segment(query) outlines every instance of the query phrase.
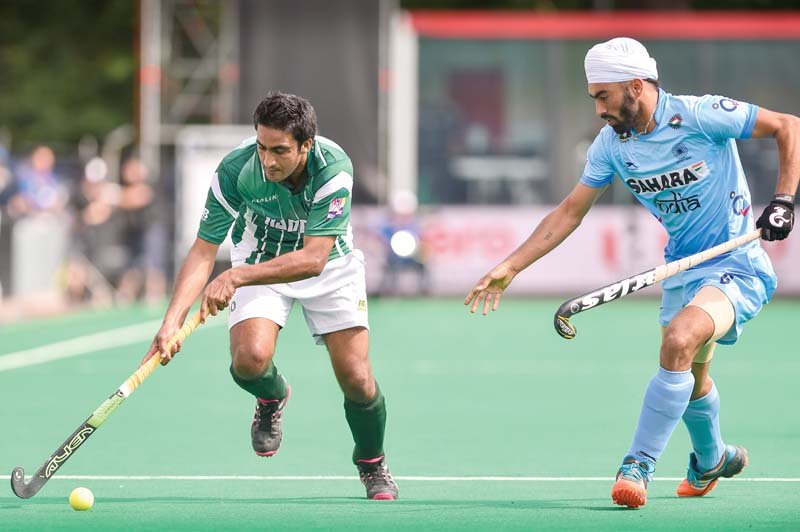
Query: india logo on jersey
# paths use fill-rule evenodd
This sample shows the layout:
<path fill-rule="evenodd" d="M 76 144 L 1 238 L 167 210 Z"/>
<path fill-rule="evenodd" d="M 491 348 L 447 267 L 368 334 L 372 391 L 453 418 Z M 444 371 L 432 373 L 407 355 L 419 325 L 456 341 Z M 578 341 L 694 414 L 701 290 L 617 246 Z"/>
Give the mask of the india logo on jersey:
<path fill-rule="evenodd" d="M 664 190 L 685 187 L 706 177 L 710 174 L 707 163 L 703 160 L 679 169 L 669 171 L 659 175 L 641 178 L 629 178 L 624 181 L 631 189 L 636 194 L 658 193 Z"/>
<path fill-rule="evenodd" d="M 328 210 L 327 219 L 332 219 L 340 216 L 343 214 L 344 208 L 346 201 L 346 197 L 342 197 L 340 198 L 333 198 L 330 203 Z"/>

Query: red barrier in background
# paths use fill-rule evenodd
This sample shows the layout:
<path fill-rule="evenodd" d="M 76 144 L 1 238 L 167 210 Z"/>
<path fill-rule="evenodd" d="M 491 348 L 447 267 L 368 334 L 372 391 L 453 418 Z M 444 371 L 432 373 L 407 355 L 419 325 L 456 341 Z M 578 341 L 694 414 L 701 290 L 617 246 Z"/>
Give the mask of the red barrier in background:
<path fill-rule="evenodd" d="M 554 13 L 530 11 L 472 11 L 422 10 L 411 12 L 413 26 L 420 36 L 438 38 L 495 39 L 591 39 L 616 37 L 622 35 L 635 38 L 675 40 L 778 40 L 800 38 L 800 11 L 762 12 L 728 11 L 630 11 L 586 12 L 579 11 Z"/>

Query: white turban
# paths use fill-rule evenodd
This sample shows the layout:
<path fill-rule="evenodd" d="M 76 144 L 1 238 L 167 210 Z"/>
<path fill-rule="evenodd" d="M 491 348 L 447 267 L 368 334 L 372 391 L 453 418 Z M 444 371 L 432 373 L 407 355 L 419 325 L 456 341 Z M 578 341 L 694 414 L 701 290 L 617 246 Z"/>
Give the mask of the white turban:
<path fill-rule="evenodd" d="M 589 83 L 606 83 L 628 81 L 634 79 L 658 79 L 658 73 L 655 59 L 651 58 L 645 47 L 639 42 L 630 38 L 621 37 L 612 39 L 606 42 L 595 45 L 587 52 L 584 63 L 587 81 Z"/>

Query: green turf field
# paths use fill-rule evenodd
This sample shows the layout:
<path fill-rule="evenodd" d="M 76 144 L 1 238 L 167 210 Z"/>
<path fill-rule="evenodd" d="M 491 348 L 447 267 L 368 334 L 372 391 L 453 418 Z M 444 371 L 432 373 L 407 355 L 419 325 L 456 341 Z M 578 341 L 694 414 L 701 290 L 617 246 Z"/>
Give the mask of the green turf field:
<path fill-rule="evenodd" d="M 350 464 L 351 441 L 339 393 L 324 349 L 313 345 L 298 309 L 280 339 L 275 361 L 293 385 L 293 396 L 284 413 L 284 444 L 277 456 L 263 460 L 252 453 L 248 434 L 254 401 L 234 385 L 228 373 L 227 333 L 222 318 L 201 327 L 185 343 L 180 359 L 156 372 L 99 430 L 32 500 L 17 499 L 8 486 L 8 473 L 19 464 L 30 474 L 134 370 L 156 330 L 163 309 L 134 308 L 5 326 L 0 332 L 0 399 L 2 407 L 0 530 L 535 530 L 539 529 L 584 530 L 800 530 L 800 394 L 800 354 L 791 331 L 800 325 L 800 301 L 775 302 L 747 327 L 737 347 L 719 347 L 712 370 L 722 397 L 722 427 L 727 440 L 749 448 L 752 462 L 739 480 L 722 481 L 707 498 L 686 500 L 673 496 L 684 470 L 690 441 L 680 426 L 660 462 L 647 506 L 635 511 L 614 507 L 608 498 L 613 476 L 631 439 L 646 383 L 657 368 L 659 330 L 655 319 L 659 303 L 653 299 L 624 300 L 575 317 L 579 337 L 567 343 L 551 327 L 557 300 L 504 300 L 500 312 L 486 318 L 469 314 L 458 300 L 372 300 L 372 357 L 388 406 L 387 456 L 401 489 L 399 502 L 368 502 Z M 92 488 L 97 501 L 89 512 L 74 512 L 67 503 L 68 492 L 80 485 Z M 19 367 L 55 353 L 74 356 Z M 22 356 L 2 356 L 51 344 Z"/>

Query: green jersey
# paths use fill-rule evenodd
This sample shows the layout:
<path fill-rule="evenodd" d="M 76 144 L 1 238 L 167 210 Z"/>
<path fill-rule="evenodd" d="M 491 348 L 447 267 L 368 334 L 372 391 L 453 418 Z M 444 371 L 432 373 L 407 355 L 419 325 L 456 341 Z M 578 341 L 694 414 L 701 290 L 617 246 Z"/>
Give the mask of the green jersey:
<path fill-rule="evenodd" d="M 305 170 L 308 179 L 298 190 L 292 191 L 284 183 L 273 183 L 266 179 L 257 152 L 256 137 L 249 138 L 222 159 L 213 177 L 197 236 L 216 245 L 224 241 L 232 224 L 231 238 L 233 245 L 231 256 L 232 263 L 256 264 L 302 248 L 304 235 L 319 236 L 337 236 L 328 260 L 346 255 L 352 251 L 352 231 L 349 221 L 353 170 L 351 160 L 335 142 L 317 135 L 308 154 Z"/>

